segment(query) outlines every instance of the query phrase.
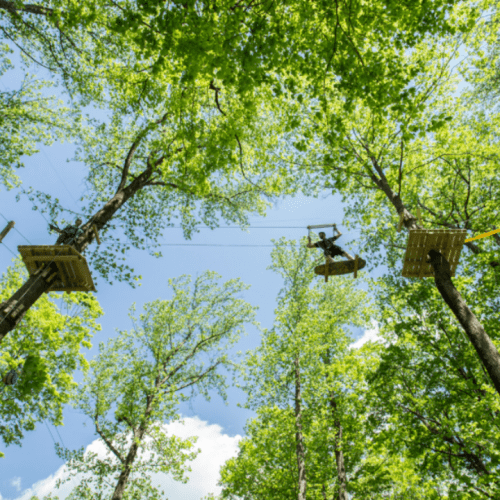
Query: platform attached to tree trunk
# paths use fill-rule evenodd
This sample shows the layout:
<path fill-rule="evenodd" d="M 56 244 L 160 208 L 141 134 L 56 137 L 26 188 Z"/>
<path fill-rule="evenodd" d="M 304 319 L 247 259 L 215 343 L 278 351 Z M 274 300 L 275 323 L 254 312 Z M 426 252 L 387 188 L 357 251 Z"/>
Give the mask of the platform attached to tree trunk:
<path fill-rule="evenodd" d="M 76 249 L 71 246 L 66 245 L 36 246 L 17 246 L 30 276 L 37 272 L 36 271 L 49 262 L 53 262 L 57 265 L 58 271 L 58 278 L 47 292 L 54 291 L 63 291 L 67 292 L 78 291 L 96 291 L 86 259 Z"/>
<path fill-rule="evenodd" d="M 434 277 L 434 270 L 432 266 L 428 261 L 428 252 L 433 249 L 440 252 L 446 258 L 450 265 L 451 273 L 451 277 L 455 276 L 456 269 L 458 265 L 461 251 L 466 237 L 466 229 L 460 229 L 438 230 L 428 229 L 416 229 L 410 230 L 402 272 L 403 277 L 415 278 Z"/>

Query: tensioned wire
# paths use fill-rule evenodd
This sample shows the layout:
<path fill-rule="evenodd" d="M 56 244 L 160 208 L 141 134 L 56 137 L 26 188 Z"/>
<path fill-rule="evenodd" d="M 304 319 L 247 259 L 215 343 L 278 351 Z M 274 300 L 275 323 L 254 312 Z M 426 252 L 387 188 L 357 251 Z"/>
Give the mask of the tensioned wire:
<path fill-rule="evenodd" d="M 275 245 L 262 245 L 240 244 L 199 244 L 183 243 L 177 244 L 160 244 L 160 246 L 203 246 L 226 247 L 236 247 L 240 248 L 251 247 L 262 247 L 271 248 Z M 249 226 L 248 229 L 256 228 L 261 229 L 302 229 L 300 230 L 308 229 L 301 226 Z M 240 226 L 223 226 L 216 229 L 241 229 Z M 0 326 L 11 313 L 10 311 L 0 322 Z M 24 297 L 31 287 L 26 290 L 26 292 L 18 299 L 20 300 Z M 19 234 L 31 244 L 27 238 L 16 229 Z M 206 229 L 204 228 L 213 229 L 207 226 L 200 226 L 199 229 Z M 41 273 L 36 279 L 32 285 L 32 287 L 41 276 Z M 180 228 L 180 226 L 166 226 L 169 228 Z M 14 255 L 16 255 L 7 246 L 6 248 Z M 53 263 L 54 259 L 48 263 L 46 267 Z M 59 256 L 61 252 L 60 252 L 53 257 Z M 8 222 L 8 220 L 1 214 L 4 219 Z M 73 239 L 73 241 L 76 237 L 76 234 Z"/>

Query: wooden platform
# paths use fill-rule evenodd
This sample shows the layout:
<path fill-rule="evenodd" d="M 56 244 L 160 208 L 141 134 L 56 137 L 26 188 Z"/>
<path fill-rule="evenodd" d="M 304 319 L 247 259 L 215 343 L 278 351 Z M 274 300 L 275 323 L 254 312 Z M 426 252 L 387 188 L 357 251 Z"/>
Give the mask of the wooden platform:
<path fill-rule="evenodd" d="M 364 268 L 366 265 L 366 261 L 356 256 L 357 258 L 357 268 L 356 265 L 356 261 L 347 260 L 345 261 L 340 261 L 321 265 L 314 268 L 316 274 L 325 276 L 325 281 L 328 281 L 328 276 L 344 275 L 345 274 L 355 273 L 355 277 L 357 277 L 357 271 Z"/>
<path fill-rule="evenodd" d="M 466 229 L 460 229 L 439 230 L 427 229 L 415 229 L 410 230 L 402 272 L 402 276 L 412 278 L 434 277 L 434 271 L 432 265 L 427 262 L 428 258 L 428 252 L 432 249 L 436 250 L 443 254 L 450 264 L 451 272 L 451 277 L 455 276 L 455 272 L 459 261 L 460 255 L 466 236 Z"/>
<path fill-rule="evenodd" d="M 54 291 L 64 291 L 68 292 L 77 291 L 96 291 L 86 259 L 76 249 L 71 246 L 65 245 L 52 245 L 48 246 L 18 246 L 19 251 L 30 275 L 32 275 L 45 264 L 52 261 L 57 265 L 58 271 L 58 278 L 47 292 Z"/>

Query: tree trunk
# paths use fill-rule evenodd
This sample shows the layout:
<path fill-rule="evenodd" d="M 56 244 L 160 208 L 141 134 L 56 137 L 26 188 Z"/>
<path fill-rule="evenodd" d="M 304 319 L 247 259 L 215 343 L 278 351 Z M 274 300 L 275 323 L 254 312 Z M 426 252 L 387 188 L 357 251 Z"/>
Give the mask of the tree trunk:
<path fill-rule="evenodd" d="M 305 456 L 302 428 L 302 417 L 301 394 L 301 387 L 300 372 L 299 357 L 297 356 L 294 361 L 295 369 L 295 404 L 296 450 L 299 480 L 298 489 L 298 495 L 297 500 L 306 500 L 306 495 L 307 482 L 306 479 Z"/>
<path fill-rule="evenodd" d="M 133 441 L 126 458 L 120 475 L 114 491 L 111 500 L 122 500 L 132 469 L 133 462 L 135 461 L 139 447 L 147 428 L 149 418 L 152 410 L 154 397 L 152 396 L 148 396 L 146 408 L 144 414 L 144 419 L 138 430 L 133 432 Z"/>
<path fill-rule="evenodd" d="M 130 475 L 132 468 L 133 463 L 137 455 L 139 445 L 142 439 L 142 435 L 139 436 L 139 433 L 133 432 L 133 441 L 123 465 L 123 468 L 112 496 L 112 500 L 122 500 Z"/>
<path fill-rule="evenodd" d="M 53 263 L 49 263 L 37 273 L 32 275 L 12 296 L 3 303 L 0 309 L 0 344 L 8 332 L 14 329 L 25 313 L 50 287 L 57 276 L 57 266 Z M 146 184 L 152 171 L 149 167 L 137 177 L 126 187 L 120 190 L 87 222 L 82 227 L 82 233 L 73 245 L 81 253 L 91 243 L 95 236 L 92 229 L 94 223 L 98 230 L 102 229 L 119 209 Z"/>
<path fill-rule="evenodd" d="M 435 250 L 430 250 L 429 255 L 431 264 L 434 268 L 435 282 L 438 289 L 443 298 L 465 331 L 487 371 L 493 383 L 498 394 L 500 395 L 500 355 L 497 349 L 474 314 L 468 307 L 466 303 L 460 294 L 455 288 L 450 275 L 450 265 L 443 255 Z"/>
<path fill-rule="evenodd" d="M 332 414 L 334 421 L 334 425 L 337 431 L 335 438 L 335 451 L 337 470 L 337 476 L 339 484 L 338 500 L 348 500 L 347 491 L 347 482 L 342 445 L 342 426 L 336 413 L 337 407 L 334 397 L 331 394 L 330 399 L 330 403 L 332 410 Z"/>

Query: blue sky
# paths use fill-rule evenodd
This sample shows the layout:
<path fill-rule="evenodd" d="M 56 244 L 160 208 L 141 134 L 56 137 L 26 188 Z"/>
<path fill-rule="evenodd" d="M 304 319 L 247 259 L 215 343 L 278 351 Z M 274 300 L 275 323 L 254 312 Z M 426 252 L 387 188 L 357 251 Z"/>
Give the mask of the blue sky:
<path fill-rule="evenodd" d="M 127 315 L 129 307 L 135 302 L 139 313 L 144 303 L 160 298 L 169 299 L 168 278 L 188 274 L 194 277 L 208 270 L 216 271 L 224 281 L 238 277 L 252 287 L 242 295 L 250 303 L 259 307 L 257 319 L 265 329 L 272 327 L 277 294 L 282 285 L 280 277 L 266 268 L 270 265 L 271 240 L 284 236 L 288 239 L 299 239 L 307 234 L 306 225 L 336 222 L 343 235 L 338 243 L 350 253 L 364 255 L 357 246 L 348 244 L 360 233 L 347 231 L 342 225 L 343 209 L 340 196 L 326 192 L 317 198 L 299 197 L 285 199 L 274 205 L 265 218 L 251 217 L 251 226 L 298 226 L 285 229 L 255 228 L 245 232 L 238 229 L 202 229 L 189 241 L 184 241 L 181 229 L 166 229 L 162 243 L 188 243 L 192 246 L 162 246 L 163 259 L 157 259 L 133 248 L 128 255 L 128 264 L 143 276 L 142 285 L 134 290 L 127 284 L 116 282 L 111 286 L 100 278 L 96 279 L 97 297 L 105 313 L 101 320 L 102 330 L 94 338 L 94 348 L 87 353 L 89 359 L 97 353 L 97 343 L 117 334 L 116 329 L 130 329 L 132 325 Z M 90 423 L 84 427 L 85 418 L 70 407 L 64 412 L 64 427 L 55 428 L 44 423 L 38 424 L 36 430 L 27 434 L 21 447 L 1 447 L 7 456 L 0 461 L 0 500 L 29 498 L 32 492 L 25 490 L 40 481 L 33 491 L 42 492 L 41 485 L 51 489 L 49 478 L 64 464 L 54 453 L 53 438 L 71 449 L 91 445 L 96 438 Z M 170 488 L 169 500 L 190 500 L 199 498 L 204 486 L 215 483 L 217 466 L 234 453 L 246 420 L 252 416 L 252 412 L 237 407 L 237 402 L 244 402 L 244 394 L 236 389 L 230 389 L 227 407 L 218 396 L 207 402 L 199 398 L 181 407 L 182 416 L 188 417 L 188 430 L 203 437 L 205 458 L 212 456 L 210 481 L 203 475 L 210 465 L 202 460 L 194 470 L 191 484 Z M 51 147 L 42 147 L 39 153 L 25 160 L 26 168 L 18 172 L 25 188 L 31 187 L 58 197 L 65 208 L 79 212 L 81 208 L 76 200 L 83 194 L 86 171 L 85 165 L 66 161 L 73 156 L 74 146 L 57 144 Z M 48 233 L 47 222 L 40 213 L 32 210 L 32 203 L 24 196 L 16 203 L 16 191 L 7 192 L 0 187 L 0 230 L 12 219 L 17 223 L 0 246 L 0 263 L 2 271 L 10 265 L 18 245 L 53 243 L 57 237 Z M 249 325 L 247 336 L 240 341 L 238 349 L 243 351 L 256 347 L 260 342 L 258 330 Z M 19 88 L 21 73 L 16 71 L 5 76 L 1 82 L 3 89 Z M 360 329 L 353 331 L 353 339 L 359 339 L 365 332 Z M 196 244 L 243 245 L 239 247 L 223 246 L 195 246 Z M 370 277 L 377 277 L 385 270 L 381 265 Z M 365 289 L 362 279 L 358 279 L 359 286 Z M 260 247 L 249 245 L 270 245 Z"/>

